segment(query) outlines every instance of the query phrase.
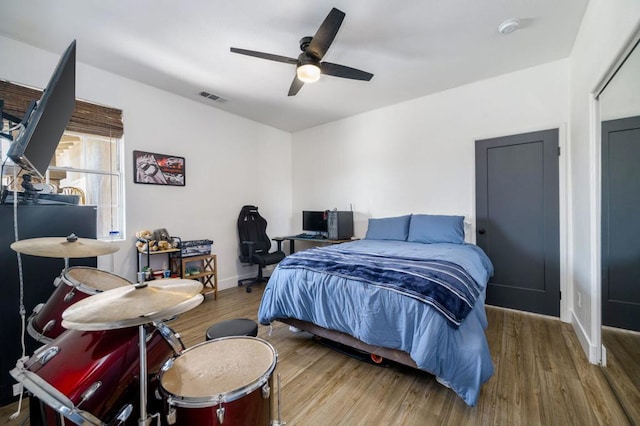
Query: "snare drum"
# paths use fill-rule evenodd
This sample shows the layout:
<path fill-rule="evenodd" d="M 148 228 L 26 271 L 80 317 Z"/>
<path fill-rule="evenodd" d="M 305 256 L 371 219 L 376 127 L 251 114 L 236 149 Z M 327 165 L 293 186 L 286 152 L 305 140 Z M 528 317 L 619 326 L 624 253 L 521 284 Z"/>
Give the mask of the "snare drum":
<path fill-rule="evenodd" d="M 139 383 L 140 367 L 138 326 L 113 330 L 86 332 L 68 329 L 51 342 L 39 349 L 23 365 L 19 365 L 9 373 L 45 405 L 40 411 L 45 418 L 40 420 L 45 424 L 61 415 L 77 424 L 120 424 L 119 420 L 132 416 L 129 422 L 139 417 Z M 147 325 L 147 370 L 149 381 L 147 400 L 151 403 L 157 401 L 154 395 L 157 389 L 157 374 L 164 363 L 183 349 L 179 336 L 163 323 L 153 327 Z M 159 412 L 162 408 L 159 401 L 154 411 Z"/>
<path fill-rule="evenodd" d="M 62 312 L 73 304 L 92 295 L 115 288 L 130 285 L 129 281 L 117 275 L 91 267 L 77 266 L 64 270 L 54 283 L 56 288 L 45 304 L 37 305 L 29 320 L 27 329 L 30 335 L 39 342 L 46 343 L 59 336 L 66 329 L 61 326 Z"/>
<path fill-rule="evenodd" d="M 271 411 L 272 375 L 277 363 L 277 354 L 272 345 L 262 339 L 246 336 L 236 336 L 216 339 L 199 344 L 184 351 L 179 355 L 167 361 L 161 370 L 159 388 L 166 401 L 166 420 L 168 424 L 209 426 L 214 425 L 269 425 L 272 418 Z"/>

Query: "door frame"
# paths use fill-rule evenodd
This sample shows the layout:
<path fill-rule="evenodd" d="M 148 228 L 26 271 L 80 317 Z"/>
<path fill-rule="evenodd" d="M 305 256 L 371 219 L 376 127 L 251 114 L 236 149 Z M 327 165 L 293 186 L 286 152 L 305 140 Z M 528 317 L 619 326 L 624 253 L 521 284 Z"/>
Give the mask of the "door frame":
<path fill-rule="evenodd" d="M 560 289 L 562 296 L 560 300 L 560 320 L 567 323 L 571 322 L 570 302 L 573 298 L 568 285 L 570 281 L 569 254 L 571 248 L 568 233 L 568 214 L 570 206 L 570 200 L 568 196 L 568 170 L 569 148 L 567 142 L 567 122 L 532 127 L 513 129 L 498 133 L 474 137 L 472 142 L 474 147 L 477 140 L 490 139 L 551 129 L 558 129 L 558 144 L 561 154 L 558 159 L 559 175 L 559 245 Z M 471 195 L 470 205 L 472 206 L 473 217 L 469 238 L 470 242 L 476 244 L 476 236 L 477 226 L 476 219 L 477 215 L 476 206 L 476 173 L 474 160 L 470 179 Z"/>

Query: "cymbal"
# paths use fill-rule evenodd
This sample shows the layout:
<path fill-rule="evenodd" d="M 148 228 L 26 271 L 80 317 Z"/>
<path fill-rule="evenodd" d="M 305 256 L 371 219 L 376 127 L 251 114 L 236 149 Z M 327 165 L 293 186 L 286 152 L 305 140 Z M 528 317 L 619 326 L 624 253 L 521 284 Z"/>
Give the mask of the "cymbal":
<path fill-rule="evenodd" d="M 203 301 L 203 297 L 200 293 L 203 287 L 201 283 L 195 280 L 177 279 L 163 279 L 153 283 L 149 282 L 143 287 L 136 285 L 127 285 L 102 292 L 79 301 L 65 310 L 62 315 L 62 326 L 69 329 L 88 331 L 108 330 L 136 326 L 170 318 L 175 315 L 185 312 L 196 307 Z"/>
<path fill-rule="evenodd" d="M 93 239 L 79 238 L 73 235 L 66 237 L 49 237 L 35 238 L 22 240 L 12 243 L 10 247 L 15 251 L 24 254 L 43 257 L 62 258 L 81 258 L 99 256 L 114 253 L 120 249 L 117 245 L 111 243 Z"/>

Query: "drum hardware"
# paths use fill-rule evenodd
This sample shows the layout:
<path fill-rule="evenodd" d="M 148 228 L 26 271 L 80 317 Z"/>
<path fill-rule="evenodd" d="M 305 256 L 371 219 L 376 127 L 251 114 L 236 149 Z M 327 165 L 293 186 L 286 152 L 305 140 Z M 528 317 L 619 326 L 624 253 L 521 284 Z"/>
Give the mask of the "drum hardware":
<path fill-rule="evenodd" d="M 171 425 L 175 424 L 177 419 L 176 418 L 177 412 L 175 407 L 173 406 L 169 406 L 168 412 L 166 417 L 167 421 L 168 424 Z"/>
<path fill-rule="evenodd" d="M 181 352 L 186 349 L 179 333 L 176 333 L 167 326 L 162 322 L 154 322 L 153 324 L 160 333 L 170 345 L 176 354 L 182 353 Z"/>
<path fill-rule="evenodd" d="M 131 404 L 125 404 L 127 405 L 123 406 L 115 417 L 115 419 L 119 422 L 116 424 L 125 424 L 123 423 L 129 418 L 133 411 L 133 405 Z"/>
<path fill-rule="evenodd" d="M 81 394 L 81 400 L 77 405 L 77 407 L 79 407 L 86 401 L 92 397 L 98 389 L 102 386 L 102 382 L 101 381 L 97 381 L 92 384 L 86 391 Z"/>
<path fill-rule="evenodd" d="M 216 415 L 219 423 L 222 424 L 224 423 L 225 409 L 223 405 L 222 398 L 220 395 L 219 400 L 218 407 L 216 411 Z"/>
<path fill-rule="evenodd" d="M 280 398 L 281 382 L 280 374 L 277 374 L 277 416 L 278 418 L 272 422 L 272 426 L 283 426 L 287 424 L 281 420 L 281 402 Z"/>
<path fill-rule="evenodd" d="M 75 287 L 64 296 L 64 301 L 66 302 L 70 302 L 68 301 L 72 300 L 76 293 L 75 291 Z"/>
<path fill-rule="evenodd" d="M 270 389 L 268 381 L 262 388 L 262 395 L 265 399 L 270 397 Z"/>
<path fill-rule="evenodd" d="M 51 320 L 47 322 L 47 323 L 43 329 L 43 334 L 51 329 L 55 326 L 56 321 L 55 320 Z"/>
<path fill-rule="evenodd" d="M 36 357 L 41 365 L 45 365 L 47 363 L 60 352 L 60 348 L 56 346 L 51 346 Z"/>
<path fill-rule="evenodd" d="M 146 337 L 145 339 L 146 332 L 143 325 L 139 325 L 139 348 L 140 370 L 140 416 L 137 424 L 141 426 L 150 425 L 151 419 L 147 414 L 147 378 L 146 376 L 147 368 Z"/>
<path fill-rule="evenodd" d="M 44 305 L 44 303 L 38 303 L 33 309 L 32 313 L 29 317 L 28 320 L 31 320 L 34 316 L 38 314 Z"/>

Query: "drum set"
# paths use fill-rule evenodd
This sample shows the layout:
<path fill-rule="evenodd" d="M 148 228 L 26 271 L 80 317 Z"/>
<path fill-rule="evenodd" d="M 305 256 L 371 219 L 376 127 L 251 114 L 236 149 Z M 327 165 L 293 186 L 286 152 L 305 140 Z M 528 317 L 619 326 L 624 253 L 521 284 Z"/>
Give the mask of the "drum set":
<path fill-rule="evenodd" d="M 10 247 L 19 253 L 37 256 L 65 258 L 65 266 L 59 277 L 54 280 L 54 290 L 47 302 L 38 304 L 29 318 L 27 328 L 29 335 L 44 345 L 28 358 L 21 358 L 9 374 L 28 390 L 39 407 L 30 413 L 39 412 L 40 424 L 118 425 L 123 424 L 150 425 L 154 419 L 160 425 L 258 425 L 283 424 L 278 420 L 272 421 L 273 374 L 277 363 L 277 353 L 271 344 L 259 338 L 244 336 L 223 337 L 185 348 L 179 335 L 165 323 L 202 303 L 202 284 L 195 280 L 166 279 L 146 283 L 141 273 L 136 284 L 111 273 L 90 267 L 69 267 L 69 258 L 90 257 L 113 253 L 118 249 L 113 244 L 71 236 L 66 238 L 37 238 L 15 242 Z"/>

